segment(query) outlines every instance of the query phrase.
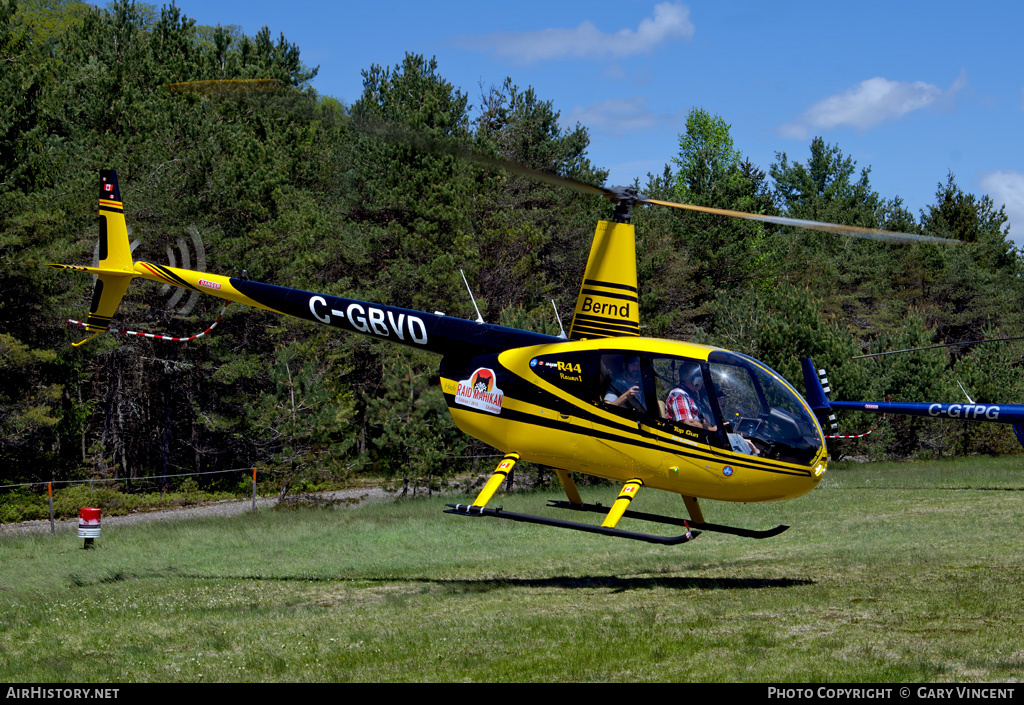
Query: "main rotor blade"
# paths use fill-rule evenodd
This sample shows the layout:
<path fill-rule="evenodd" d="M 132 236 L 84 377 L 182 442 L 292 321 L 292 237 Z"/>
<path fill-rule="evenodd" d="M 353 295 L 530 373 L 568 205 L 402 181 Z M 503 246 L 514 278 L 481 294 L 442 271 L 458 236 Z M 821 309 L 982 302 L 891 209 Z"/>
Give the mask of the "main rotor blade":
<path fill-rule="evenodd" d="M 983 339 L 942 344 L 883 352 L 854 356 L 850 359 L 859 359 L 891 355 L 896 354 L 928 350 L 946 347 L 962 346 L 994 342 L 1002 342 L 1024 340 L 1024 337 L 1006 337 L 994 339 Z"/>
<path fill-rule="evenodd" d="M 616 203 L 626 201 L 637 204 L 651 204 L 736 218 L 760 221 L 778 225 L 804 228 L 882 241 L 916 243 L 959 244 L 957 240 L 915 234 L 881 230 L 859 226 L 838 224 L 779 216 L 766 215 L 651 199 L 628 187 L 599 187 L 572 179 L 501 159 L 487 157 L 474 152 L 466 156 L 493 167 L 508 170 L 538 181 L 570 188 L 579 192 L 598 194 Z"/>
<path fill-rule="evenodd" d="M 468 145 L 454 140 L 432 137 L 401 124 L 363 120 L 355 123 L 355 127 L 364 132 L 400 142 L 428 152 L 451 155 L 487 167 L 520 175 L 532 180 L 566 188 L 585 194 L 600 195 L 614 201 L 618 200 L 616 191 L 525 165 L 500 157 L 485 154 Z"/>
<path fill-rule="evenodd" d="M 511 172 L 538 181 L 557 186 L 562 186 L 581 193 L 600 195 L 615 201 L 618 193 L 611 189 L 605 188 L 524 165 L 500 158 L 492 157 L 470 150 L 457 153 L 462 156 L 486 166 Z"/>
<path fill-rule="evenodd" d="M 759 221 L 775 224 L 849 235 L 869 239 L 898 242 L 952 244 L 958 244 L 957 240 L 907 233 L 894 232 L 856 226 L 828 223 L 787 217 L 756 214 L 716 208 L 648 199 L 643 199 L 643 202 L 664 206 L 725 216 Z"/>
<path fill-rule="evenodd" d="M 567 188 L 581 193 L 599 195 L 615 203 L 629 206 L 649 204 L 730 217 L 841 234 L 868 239 L 895 242 L 916 243 L 959 244 L 958 240 L 922 235 L 778 216 L 763 215 L 731 210 L 651 199 L 645 196 L 632 187 L 610 187 L 598 186 L 518 163 L 499 157 L 483 154 L 467 145 L 430 138 L 398 124 L 364 124 L 361 129 L 436 152 L 463 158 L 491 168 L 504 170 L 536 181 Z"/>

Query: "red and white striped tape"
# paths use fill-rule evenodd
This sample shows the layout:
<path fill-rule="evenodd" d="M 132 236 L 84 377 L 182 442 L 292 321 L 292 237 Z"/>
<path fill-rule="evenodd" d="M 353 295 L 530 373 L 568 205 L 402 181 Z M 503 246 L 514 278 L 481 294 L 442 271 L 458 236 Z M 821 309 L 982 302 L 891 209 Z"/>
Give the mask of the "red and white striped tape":
<path fill-rule="evenodd" d="M 230 302 L 231 301 L 225 301 L 224 305 L 215 321 L 207 329 L 200 333 L 186 337 L 177 337 L 113 328 L 109 328 L 106 332 L 113 334 L 134 335 L 159 340 L 178 342 L 185 342 L 197 339 L 204 336 L 212 331 L 220 322 Z M 86 327 L 86 323 L 70 319 L 69 318 L 68 323 L 76 325 Z"/>
<path fill-rule="evenodd" d="M 877 429 L 879 424 L 877 424 L 868 431 L 864 433 L 856 435 L 826 435 L 825 438 L 828 439 L 853 439 L 862 438 L 870 434 Z M 885 416 L 882 416 L 882 420 L 884 420 Z"/>

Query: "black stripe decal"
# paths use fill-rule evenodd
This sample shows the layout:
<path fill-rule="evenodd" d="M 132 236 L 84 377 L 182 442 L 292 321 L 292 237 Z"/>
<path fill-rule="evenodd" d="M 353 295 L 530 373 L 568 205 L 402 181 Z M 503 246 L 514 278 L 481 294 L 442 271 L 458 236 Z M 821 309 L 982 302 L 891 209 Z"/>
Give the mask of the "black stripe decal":
<path fill-rule="evenodd" d="M 711 452 L 694 452 L 690 446 L 676 442 L 669 438 L 658 437 L 665 445 L 654 444 L 635 437 L 621 435 L 596 429 L 589 429 L 586 434 L 598 439 L 615 442 L 634 447 L 665 452 L 669 449 L 673 454 L 706 462 L 726 463 L 733 467 L 777 474 L 811 477 L 811 470 L 798 470 L 768 466 L 754 462 L 743 461 L 738 459 L 720 457 Z M 580 428 L 565 421 L 556 420 L 525 412 L 502 408 L 501 417 L 512 421 L 564 431 L 580 435 Z M 493 414 L 454 403 L 454 395 L 445 394 L 446 400 L 451 408 L 470 413 L 486 414 L 489 418 L 493 418 Z M 607 424 L 607 420 L 601 419 L 600 423 Z M 577 418 L 586 419 L 585 415 Z"/>
<path fill-rule="evenodd" d="M 105 217 L 101 217 L 99 220 L 99 246 L 98 261 L 101 262 L 108 258 L 108 238 L 107 221 Z"/>
<path fill-rule="evenodd" d="M 178 286 L 197 291 L 199 290 L 187 282 L 180 277 L 176 275 L 165 267 L 158 264 L 148 263 L 153 267 L 161 272 L 163 275 L 177 283 Z"/>
<path fill-rule="evenodd" d="M 703 460 L 710 458 L 716 462 L 726 462 L 748 468 L 769 471 L 774 471 L 774 466 L 767 465 L 762 461 L 746 456 L 750 460 L 743 460 L 738 463 L 723 457 L 713 449 L 702 454 L 693 455 L 693 446 L 675 440 L 668 436 L 658 436 L 659 440 L 674 451 L 689 457 L 696 457 Z M 551 394 L 543 393 L 543 406 L 551 408 L 564 416 L 573 416 L 584 421 L 609 427 L 614 427 L 616 423 L 586 408 L 567 403 Z M 623 433 L 628 434 L 627 438 L 643 441 L 642 435 L 639 439 L 631 434 L 636 434 L 636 420 L 623 420 L 618 425 Z M 633 442 L 634 445 L 665 450 L 663 446 L 642 442 Z M 512 412 L 519 413 L 528 419 L 536 419 L 542 422 L 546 419 L 522 412 Z M 623 436 L 609 435 L 608 438 L 623 440 Z M 579 426 L 574 426 L 569 428 L 575 433 L 579 433 Z M 811 474 L 809 470 L 792 473 L 795 474 Z"/>
<path fill-rule="evenodd" d="M 658 436 L 659 440 L 666 445 L 671 447 L 673 451 L 687 456 L 705 459 L 709 456 L 716 462 L 729 462 L 734 465 L 766 471 L 776 471 L 775 467 L 749 456 L 744 456 L 744 460 L 735 463 L 731 459 L 722 457 L 720 453 L 716 453 L 714 449 L 702 455 L 696 455 L 692 453 L 693 447 L 666 436 Z M 560 408 L 555 410 L 566 416 L 571 415 L 588 422 L 607 426 L 611 426 L 613 422 L 587 409 L 563 403 L 561 406 L 568 408 L 568 413 Z M 634 420 L 626 421 L 621 422 L 622 431 L 629 434 L 636 433 Z M 805 471 L 793 471 L 788 474 L 800 474 L 811 475 L 811 470 Z M 664 450 L 663 446 L 653 446 L 649 444 L 639 444 L 648 447 L 653 447 Z M 547 393 L 546 398 L 562 400 Z M 574 432 L 580 432 L 576 426 Z"/>
<path fill-rule="evenodd" d="M 623 300 L 631 302 L 638 302 L 638 299 L 636 295 L 621 294 L 616 293 L 604 292 L 592 289 L 581 289 L 580 296 L 586 295 L 597 296 L 614 299 Z"/>
<path fill-rule="evenodd" d="M 634 292 L 638 292 L 636 287 L 623 284 L 608 282 L 590 279 L 584 279 L 584 285 L 591 286 L 599 286 L 609 288 L 620 289 Z"/>
<path fill-rule="evenodd" d="M 102 294 L 104 286 L 103 279 L 97 278 L 94 285 L 92 301 L 90 307 L 90 315 L 94 315 L 98 309 L 102 298 Z"/>
<path fill-rule="evenodd" d="M 640 334 L 634 331 L 627 331 L 615 330 L 597 325 L 580 323 L 572 326 L 573 332 L 587 332 L 604 337 L 636 337 Z"/>
<path fill-rule="evenodd" d="M 637 333 L 639 332 L 639 325 L 634 323 L 624 322 L 620 319 L 601 318 L 578 313 L 574 318 L 574 323 L 577 322 L 601 326 L 611 329 Z"/>

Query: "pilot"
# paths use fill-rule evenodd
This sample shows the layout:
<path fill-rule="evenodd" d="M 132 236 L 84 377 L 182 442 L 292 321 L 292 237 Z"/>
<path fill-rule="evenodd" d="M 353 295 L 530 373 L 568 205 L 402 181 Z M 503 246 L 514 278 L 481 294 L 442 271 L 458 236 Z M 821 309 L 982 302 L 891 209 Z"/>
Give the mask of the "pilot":
<path fill-rule="evenodd" d="M 667 417 L 672 420 L 711 432 L 717 432 L 717 425 L 712 423 L 712 416 L 708 409 L 704 387 L 704 378 L 698 365 L 689 365 L 680 370 L 678 377 L 680 385 L 670 390 L 665 401 Z"/>
<path fill-rule="evenodd" d="M 641 365 L 639 355 L 627 358 L 623 375 L 613 380 L 604 398 L 606 403 L 623 408 L 627 408 L 642 412 L 646 411 L 641 374 Z"/>

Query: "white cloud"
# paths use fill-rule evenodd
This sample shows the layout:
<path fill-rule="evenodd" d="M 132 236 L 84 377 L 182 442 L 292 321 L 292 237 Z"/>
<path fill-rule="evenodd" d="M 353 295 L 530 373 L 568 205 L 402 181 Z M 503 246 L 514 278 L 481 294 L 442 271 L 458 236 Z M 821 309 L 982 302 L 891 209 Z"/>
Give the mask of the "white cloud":
<path fill-rule="evenodd" d="M 967 84 L 966 73 L 962 71 L 945 92 L 933 84 L 921 81 L 913 82 L 892 81 L 882 77 L 876 77 L 865 80 L 843 93 L 826 98 L 808 109 L 796 122 L 779 127 L 779 134 L 784 137 L 804 139 L 813 130 L 827 130 L 844 125 L 863 132 L 885 121 L 898 119 L 909 113 L 946 102 Z"/>
<path fill-rule="evenodd" d="M 804 125 L 793 123 L 788 123 L 778 127 L 778 133 L 780 137 L 787 139 L 806 140 L 810 135 L 809 129 Z"/>
<path fill-rule="evenodd" d="M 806 123 L 813 127 L 827 129 L 842 125 L 850 126 L 860 130 L 866 130 L 889 118 L 898 118 L 910 112 L 927 106 L 937 100 L 942 91 L 937 87 L 923 82 L 910 83 L 891 81 L 878 77 L 865 81 L 843 94 L 827 98 L 809 109 L 804 116 Z"/>
<path fill-rule="evenodd" d="M 636 30 L 623 29 L 611 34 L 603 32 L 588 20 L 573 29 L 553 28 L 531 32 L 497 33 L 480 37 L 463 37 L 458 42 L 468 48 L 491 51 L 499 56 L 511 58 L 523 63 L 566 58 L 602 59 L 619 58 L 642 53 L 649 53 L 658 45 L 674 39 L 692 37 L 695 29 L 689 18 L 689 8 L 683 4 L 665 2 L 655 6 L 653 17 L 643 19 Z"/>
<path fill-rule="evenodd" d="M 563 123 L 574 125 L 578 122 L 595 132 L 617 136 L 636 131 L 648 130 L 666 122 L 672 123 L 678 118 L 678 114 L 666 115 L 657 115 L 650 110 L 647 96 L 640 96 L 633 98 L 598 101 L 586 107 L 576 107 L 563 117 Z"/>
<path fill-rule="evenodd" d="M 1015 241 L 1018 247 L 1024 247 L 1024 173 L 1008 170 L 1001 170 L 984 174 L 980 182 L 983 189 L 993 199 L 995 206 L 1005 205 L 1005 212 L 1009 219 L 1010 231 L 1010 238 Z"/>
<path fill-rule="evenodd" d="M 585 107 L 576 107 L 570 111 L 566 118 L 569 123 L 582 123 L 592 130 L 617 134 L 638 129 L 647 129 L 655 124 L 656 119 L 647 106 L 648 99 L 644 96 L 631 99 L 613 99 L 597 102 Z"/>

